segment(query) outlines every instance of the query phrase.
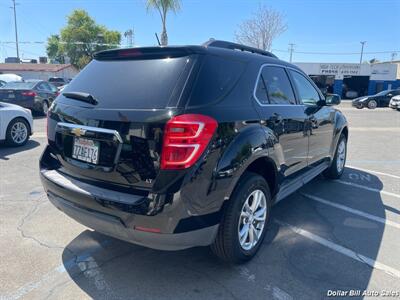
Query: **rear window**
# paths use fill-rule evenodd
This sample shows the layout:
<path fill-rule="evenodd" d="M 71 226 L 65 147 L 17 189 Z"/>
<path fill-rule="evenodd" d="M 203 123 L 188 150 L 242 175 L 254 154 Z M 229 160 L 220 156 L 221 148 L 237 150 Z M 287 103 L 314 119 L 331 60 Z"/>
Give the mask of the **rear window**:
<path fill-rule="evenodd" d="M 33 89 L 36 84 L 36 82 L 11 82 L 7 83 L 3 86 L 0 88 L 7 89 Z"/>
<path fill-rule="evenodd" d="M 62 92 L 83 92 L 88 93 L 98 100 L 97 108 L 130 109 L 157 109 L 166 108 L 173 94 L 182 73 L 189 61 L 189 57 L 180 57 L 178 58 L 146 59 L 147 60 L 127 60 L 119 61 L 117 60 L 105 61 L 94 60 L 81 71 L 76 77 Z M 71 101 L 65 98 L 61 101 Z"/>
<path fill-rule="evenodd" d="M 203 63 L 199 72 L 197 80 L 191 94 L 189 104 L 192 106 L 205 105 L 219 100 L 223 97 L 230 91 L 231 91 L 245 69 L 245 63 L 212 55 L 207 55 Z"/>
<path fill-rule="evenodd" d="M 49 78 L 49 80 L 47 81 L 52 82 L 64 82 L 66 81 L 62 78 Z"/>

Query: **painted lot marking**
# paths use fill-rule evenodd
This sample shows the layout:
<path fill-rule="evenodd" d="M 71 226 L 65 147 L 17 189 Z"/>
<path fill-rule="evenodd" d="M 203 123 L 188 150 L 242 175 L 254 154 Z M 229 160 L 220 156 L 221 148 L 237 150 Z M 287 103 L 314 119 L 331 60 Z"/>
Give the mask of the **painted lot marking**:
<path fill-rule="evenodd" d="M 344 181 L 340 180 L 334 180 L 334 182 L 335 182 L 347 185 L 352 186 L 370 191 L 383 194 L 386 195 L 398 198 L 400 199 L 400 195 L 382 190 L 376 189 L 377 188 L 372 188 L 361 185 L 354 183 Z"/>
<path fill-rule="evenodd" d="M 383 218 L 367 213 L 336 203 L 329 201 L 319 197 L 304 193 L 300 194 L 306 197 L 317 202 L 321 203 L 349 212 L 359 216 L 361 216 L 374 221 L 400 229 L 400 224 L 393 221 L 387 220 Z"/>
<path fill-rule="evenodd" d="M 91 255 L 97 252 L 102 249 L 102 247 L 110 243 L 110 240 L 105 240 L 99 244 L 95 246 L 95 247 L 84 253 L 76 257 L 69 260 L 58 266 L 49 272 L 43 275 L 38 281 L 34 282 L 30 282 L 22 286 L 16 290 L 12 292 L 7 295 L 0 295 L 0 300 L 14 300 L 19 299 L 23 297 L 41 286 L 46 285 L 50 287 L 51 283 L 57 280 L 58 276 L 64 273 L 68 270 L 70 270 L 75 266 L 79 267 L 86 277 L 88 276 L 82 268 L 82 263 L 80 266 L 80 263 L 92 260 Z M 94 273 L 94 280 L 101 278 L 98 273 Z M 97 285 L 96 283 L 96 288 L 100 288 Z M 99 282 L 102 284 L 104 282 Z"/>
<path fill-rule="evenodd" d="M 395 132 L 395 133 L 399 131 L 400 130 L 396 127 L 377 127 L 373 128 L 369 127 L 351 127 L 351 132 L 356 132 L 354 131 L 361 132 Z"/>
<path fill-rule="evenodd" d="M 394 277 L 400 278 L 400 271 L 387 265 L 365 256 L 345 247 L 341 246 L 321 237 L 303 229 L 291 225 L 287 223 L 283 222 L 279 220 L 275 220 L 276 223 L 283 227 L 287 227 L 294 232 L 330 249 L 362 263 L 364 263 L 373 268 L 381 270 L 390 275 Z"/>
<path fill-rule="evenodd" d="M 355 166 L 347 166 L 345 167 L 356 169 L 362 171 L 376 174 L 390 177 L 397 179 L 400 179 L 400 176 L 395 175 L 381 172 L 371 170 L 367 169 L 360 168 Z"/>
<path fill-rule="evenodd" d="M 34 138 L 47 138 L 47 134 L 44 132 L 38 132 L 36 133 L 35 133 L 31 136 Z"/>

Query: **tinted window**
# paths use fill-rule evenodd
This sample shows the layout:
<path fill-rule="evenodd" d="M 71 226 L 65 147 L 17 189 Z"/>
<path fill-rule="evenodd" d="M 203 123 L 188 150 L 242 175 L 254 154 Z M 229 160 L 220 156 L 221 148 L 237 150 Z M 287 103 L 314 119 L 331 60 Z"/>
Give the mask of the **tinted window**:
<path fill-rule="evenodd" d="M 92 60 L 76 77 L 73 81 L 67 85 L 63 92 L 83 92 L 88 93 L 98 100 L 97 108 L 130 109 L 142 108 L 147 109 L 151 108 L 154 109 L 166 108 L 169 102 L 171 96 L 183 70 L 189 61 L 188 57 L 181 57 L 177 58 L 170 58 L 141 60 L 105 61 Z M 61 98 L 62 102 L 75 101 L 65 98 Z"/>
<path fill-rule="evenodd" d="M 36 84 L 36 82 L 10 82 L 8 83 L 7 83 L 1 88 L 6 89 L 32 89 Z"/>
<path fill-rule="evenodd" d="M 314 105 L 320 100 L 320 97 L 318 92 L 317 91 L 307 78 L 298 72 L 290 70 L 292 76 L 300 98 L 303 104 Z"/>
<path fill-rule="evenodd" d="M 294 94 L 288 77 L 284 69 L 280 67 L 267 66 L 262 69 L 257 86 L 256 94 L 257 98 L 261 104 L 294 104 L 296 103 Z"/>
<path fill-rule="evenodd" d="M 197 80 L 190 96 L 190 105 L 194 106 L 198 105 L 202 105 L 217 101 L 227 94 L 234 86 L 243 72 L 245 67 L 245 64 L 239 61 L 235 61 L 212 55 L 209 55 L 204 58 L 205 60 L 202 65 L 198 75 Z"/>
<path fill-rule="evenodd" d="M 37 89 L 43 91 L 47 91 L 46 87 L 44 83 L 41 83 L 37 85 Z"/>
<path fill-rule="evenodd" d="M 394 96 L 400 95 L 400 90 L 394 90 L 396 91 L 392 91 L 391 94 Z"/>
<path fill-rule="evenodd" d="M 62 83 L 66 81 L 62 78 L 49 78 L 49 80 L 47 81 L 52 82 L 61 82 Z"/>

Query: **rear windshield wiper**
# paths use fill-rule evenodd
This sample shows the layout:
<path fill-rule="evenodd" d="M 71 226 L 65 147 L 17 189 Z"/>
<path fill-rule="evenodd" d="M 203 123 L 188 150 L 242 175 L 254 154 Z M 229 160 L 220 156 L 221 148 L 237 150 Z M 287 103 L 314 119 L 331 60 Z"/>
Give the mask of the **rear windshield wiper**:
<path fill-rule="evenodd" d="M 62 95 L 68 98 L 85 102 L 95 105 L 99 104 L 98 103 L 98 101 L 91 95 L 87 93 L 81 92 L 66 92 Z"/>

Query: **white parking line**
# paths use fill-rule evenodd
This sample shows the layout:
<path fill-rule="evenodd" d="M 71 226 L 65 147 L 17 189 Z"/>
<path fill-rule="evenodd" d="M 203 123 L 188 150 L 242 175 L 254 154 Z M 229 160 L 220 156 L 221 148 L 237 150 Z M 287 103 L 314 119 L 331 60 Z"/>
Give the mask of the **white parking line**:
<path fill-rule="evenodd" d="M 330 206 L 349 212 L 366 218 L 374 221 L 400 229 L 400 224 L 380 217 L 351 208 L 344 205 L 332 202 L 316 196 L 304 193 L 300 194 L 310 199 Z"/>
<path fill-rule="evenodd" d="M 287 227 L 296 233 L 335 251 L 355 260 L 366 264 L 373 268 L 381 270 L 390 275 L 394 277 L 400 278 L 400 271 L 396 269 L 384 264 L 377 261 L 371 258 L 367 257 L 352 250 L 344 247 L 338 244 L 336 244 L 326 239 L 298 227 L 293 226 L 287 223 L 283 222 L 279 220 L 275 220 L 276 223 L 283 227 Z"/>
<path fill-rule="evenodd" d="M 35 138 L 46 138 L 47 136 L 48 135 L 44 132 L 37 132 L 33 133 L 32 137 Z"/>
<path fill-rule="evenodd" d="M 354 183 L 348 182 L 341 180 L 334 180 L 334 182 L 335 182 L 347 185 L 352 186 L 370 191 L 378 193 L 383 194 L 394 197 L 399 198 L 400 198 L 400 195 L 398 194 L 393 193 L 382 190 L 381 190 L 374 188 L 368 187 Z"/>
<path fill-rule="evenodd" d="M 356 169 L 362 171 L 376 174 L 390 177 L 398 179 L 400 179 L 400 176 L 395 175 L 381 172 L 371 170 L 357 167 L 355 166 L 348 166 L 348 165 L 345 167 Z"/>

